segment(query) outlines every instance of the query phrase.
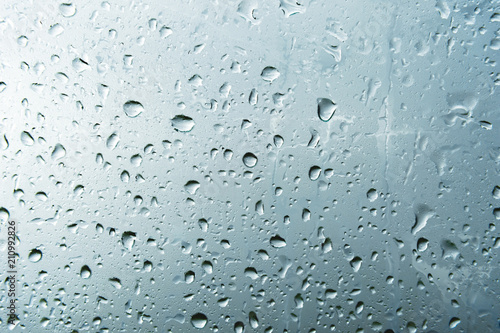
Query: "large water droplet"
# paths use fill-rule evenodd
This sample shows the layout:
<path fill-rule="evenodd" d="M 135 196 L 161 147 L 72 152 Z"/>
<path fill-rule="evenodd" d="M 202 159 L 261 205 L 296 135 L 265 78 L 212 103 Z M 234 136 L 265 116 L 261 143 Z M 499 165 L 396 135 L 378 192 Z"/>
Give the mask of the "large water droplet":
<path fill-rule="evenodd" d="M 245 166 L 251 168 L 257 165 L 258 160 L 257 158 L 253 153 L 247 152 L 243 157 L 243 162 Z"/>
<path fill-rule="evenodd" d="M 200 184 L 199 182 L 194 180 L 189 180 L 184 186 L 184 188 L 189 194 L 194 195 L 199 188 L 200 188 Z"/>
<path fill-rule="evenodd" d="M 320 98 L 317 100 L 318 108 L 318 115 L 321 120 L 325 122 L 327 122 L 331 119 L 335 112 L 337 107 L 336 104 L 329 99 L 327 98 Z"/>
<path fill-rule="evenodd" d="M 76 13 L 76 7 L 74 4 L 70 3 L 63 3 L 59 5 L 59 10 L 61 14 L 65 17 L 71 17 L 75 15 Z"/>
<path fill-rule="evenodd" d="M 62 158 L 66 155 L 66 151 L 64 147 L 60 144 L 56 144 L 51 155 L 51 158 L 54 160 L 58 160 Z"/>
<path fill-rule="evenodd" d="M 243 333 L 244 331 L 244 327 L 245 327 L 243 322 L 239 321 L 235 323 L 234 328 L 234 333 Z"/>
<path fill-rule="evenodd" d="M 171 119 L 171 120 L 172 125 L 176 131 L 183 132 L 189 132 L 194 128 L 195 124 L 194 120 L 190 117 L 183 115 L 176 115 L 175 117 Z"/>
<path fill-rule="evenodd" d="M 129 250 L 131 250 L 135 243 L 136 235 L 136 233 L 129 231 L 127 231 L 122 234 L 121 242 L 122 240 L 122 245 Z"/>
<path fill-rule="evenodd" d="M 110 135 L 107 140 L 106 143 L 107 148 L 112 149 L 114 149 L 117 145 L 120 140 L 119 136 L 115 133 L 114 133 Z"/>
<path fill-rule="evenodd" d="M 131 118 L 134 118 L 138 116 L 144 111 L 144 107 L 141 103 L 137 101 L 129 100 L 123 105 L 123 109 L 126 115 Z"/>
<path fill-rule="evenodd" d="M 495 186 L 492 192 L 492 194 L 495 200 L 496 199 L 500 199 L 500 186 Z"/>
<path fill-rule="evenodd" d="M 89 279 L 91 277 L 92 273 L 90 267 L 86 265 L 83 265 L 80 271 L 80 276 L 84 279 Z"/>
<path fill-rule="evenodd" d="M 317 180 L 320 176 L 322 169 L 318 166 L 312 166 L 309 171 L 309 176 L 310 180 L 314 181 Z"/>
<path fill-rule="evenodd" d="M 378 197 L 378 193 L 377 193 L 376 189 L 372 188 L 368 190 L 366 195 L 368 200 L 371 202 L 375 201 Z"/>
<path fill-rule="evenodd" d="M 34 140 L 30 133 L 23 131 L 21 134 L 21 141 L 24 145 L 28 146 L 32 146 L 34 144 Z"/>
<path fill-rule="evenodd" d="M 272 82 L 280 76 L 280 74 L 278 70 L 275 67 L 269 66 L 267 67 L 266 67 L 262 70 L 261 75 L 262 79 L 269 82 Z"/>
<path fill-rule="evenodd" d="M 39 262 L 42 258 L 42 253 L 40 250 L 36 249 L 32 249 L 29 253 L 28 255 L 28 259 L 32 262 L 34 263 Z"/>
<path fill-rule="evenodd" d="M 207 323 L 207 316 L 202 313 L 195 313 L 191 318 L 191 323 L 195 328 L 200 329 L 205 327 Z"/>
<path fill-rule="evenodd" d="M 275 248 L 279 248 L 284 247 L 286 246 L 286 242 L 285 239 L 284 239 L 278 235 L 274 235 L 276 236 L 271 237 L 270 242 L 271 246 Z"/>

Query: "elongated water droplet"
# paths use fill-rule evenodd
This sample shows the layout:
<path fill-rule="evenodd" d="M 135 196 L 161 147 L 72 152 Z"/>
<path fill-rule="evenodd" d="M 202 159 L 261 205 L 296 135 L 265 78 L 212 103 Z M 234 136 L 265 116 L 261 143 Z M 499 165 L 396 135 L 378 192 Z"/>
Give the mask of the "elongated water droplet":
<path fill-rule="evenodd" d="M 107 140 L 106 143 L 107 148 L 112 149 L 116 148 L 117 145 L 120 140 L 119 136 L 115 133 L 114 133 L 110 135 Z"/>

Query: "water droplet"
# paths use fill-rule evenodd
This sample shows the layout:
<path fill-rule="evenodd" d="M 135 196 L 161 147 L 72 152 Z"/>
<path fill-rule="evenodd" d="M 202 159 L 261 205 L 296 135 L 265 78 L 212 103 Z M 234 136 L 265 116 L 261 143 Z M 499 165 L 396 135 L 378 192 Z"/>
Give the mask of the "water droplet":
<path fill-rule="evenodd" d="M 53 25 L 49 28 L 49 29 L 48 33 L 52 36 L 57 36 L 63 33 L 64 31 L 64 30 L 63 26 L 58 23 Z"/>
<path fill-rule="evenodd" d="M 255 88 L 250 92 L 249 99 L 249 104 L 252 105 L 256 105 L 258 102 L 258 93 Z"/>
<path fill-rule="evenodd" d="M 186 284 L 191 284 L 195 279 L 195 273 L 193 271 L 189 271 L 184 274 L 184 280 Z"/>
<path fill-rule="evenodd" d="M 39 262 L 42 258 L 42 253 L 40 250 L 36 249 L 32 249 L 29 253 L 28 255 L 28 259 L 32 262 L 34 263 Z"/>
<path fill-rule="evenodd" d="M 106 144 L 107 148 L 112 149 L 116 148 L 117 145 L 120 140 L 119 136 L 115 133 L 114 133 L 110 135 L 106 141 Z"/>
<path fill-rule="evenodd" d="M 61 14 L 65 17 L 71 17 L 75 15 L 76 13 L 76 8 L 74 4 L 70 3 L 63 3 L 59 5 L 59 10 Z"/>
<path fill-rule="evenodd" d="M 317 180 L 320 176 L 322 169 L 318 166 L 312 166 L 309 171 L 309 176 L 310 180 L 314 181 Z"/>
<path fill-rule="evenodd" d="M 60 144 L 56 144 L 52 152 L 51 157 L 54 160 L 58 160 L 62 158 L 66 155 L 66 151 L 64 147 Z"/>
<path fill-rule="evenodd" d="M 279 135 L 275 135 L 273 139 L 273 141 L 275 145 L 277 148 L 281 148 L 284 142 L 284 141 L 283 137 Z"/>
<path fill-rule="evenodd" d="M 415 211 L 415 222 L 411 230 L 412 234 L 414 235 L 421 230 L 426 226 L 429 219 L 433 216 L 434 216 L 434 211 L 429 207 L 427 205 L 421 204 L 422 205 L 418 205 Z"/>
<path fill-rule="evenodd" d="M 280 76 L 280 72 L 274 67 L 271 66 L 267 66 L 262 70 L 261 75 L 262 79 L 271 83 Z"/>
<path fill-rule="evenodd" d="M 132 249 L 135 243 L 136 235 L 136 233 L 129 231 L 125 231 L 122 235 L 121 241 L 123 246 L 127 249 L 130 250 Z"/>
<path fill-rule="evenodd" d="M 143 158 L 142 157 L 140 154 L 136 154 L 132 156 L 130 160 L 131 164 L 136 167 L 139 167 L 142 163 Z"/>
<path fill-rule="evenodd" d="M 243 333 L 245 328 L 244 323 L 240 321 L 239 321 L 234 324 L 234 333 Z"/>
<path fill-rule="evenodd" d="M 255 268 L 253 267 L 247 267 L 244 271 L 244 275 L 249 278 L 253 280 L 257 279 L 259 276 Z"/>
<path fill-rule="evenodd" d="M 493 209 L 493 214 L 496 220 L 500 220 L 500 208 L 497 208 Z"/>
<path fill-rule="evenodd" d="M 251 327 L 255 329 L 258 328 L 259 324 L 259 321 L 257 316 L 255 312 L 253 311 L 252 310 L 249 314 L 249 322 Z"/>
<path fill-rule="evenodd" d="M 454 317 L 450 320 L 449 324 L 449 328 L 452 329 L 459 325 L 461 321 L 459 318 L 455 317 Z"/>
<path fill-rule="evenodd" d="M 144 111 L 144 107 L 143 106 L 140 102 L 132 100 L 128 100 L 123 106 L 123 109 L 126 115 L 131 118 L 134 118 L 138 116 Z"/>
<path fill-rule="evenodd" d="M 80 58 L 76 58 L 72 61 L 72 65 L 76 72 L 80 73 L 86 70 L 87 70 L 91 69 L 90 65 L 84 60 Z"/>
<path fill-rule="evenodd" d="M 171 119 L 171 123 L 175 130 L 181 132 L 189 132 L 194 128 L 195 124 L 194 120 L 190 117 L 183 115 L 176 115 L 175 117 Z"/>
<path fill-rule="evenodd" d="M 321 120 L 325 122 L 328 122 L 333 116 L 335 112 L 337 107 L 336 104 L 329 99 L 327 98 L 320 98 L 317 100 L 318 108 L 318 115 Z"/>
<path fill-rule="evenodd" d="M 206 274 L 212 274 L 213 272 L 213 264 L 209 261 L 207 260 L 202 263 L 202 268 Z"/>
<path fill-rule="evenodd" d="M 425 238 L 419 238 L 417 242 L 417 250 L 421 252 L 425 251 L 428 247 L 429 241 Z"/>
<path fill-rule="evenodd" d="M 2 136 L 0 136 L 0 149 L 4 150 L 8 149 L 9 146 L 9 142 L 6 136 L 4 135 Z"/>
<path fill-rule="evenodd" d="M 358 272 L 360 268 L 362 263 L 362 259 L 361 258 L 356 256 L 350 262 L 351 267 L 353 268 L 354 272 Z"/>
<path fill-rule="evenodd" d="M 252 153 L 251 152 L 247 152 L 243 157 L 243 162 L 245 166 L 250 168 L 255 167 L 258 161 L 257 157 Z"/>
<path fill-rule="evenodd" d="M 0 222 L 5 223 L 9 220 L 10 216 L 10 212 L 5 208 L 4 207 L 0 207 Z"/>
<path fill-rule="evenodd" d="M 189 180 L 184 186 L 184 188 L 189 194 L 194 195 L 199 188 L 200 188 L 200 184 L 199 182 L 194 180 Z"/>
<path fill-rule="evenodd" d="M 121 174 L 120 177 L 121 181 L 125 183 L 129 182 L 130 178 L 130 173 L 129 175 L 128 171 L 124 170 Z"/>
<path fill-rule="evenodd" d="M 274 235 L 276 236 L 271 237 L 270 242 L 271 246 L 275 248 L 281 248 L 286 246 L 286 242 L 285 239 L 284 239 L 278 235 Z"/>
<path fill-rule="evenodd" d="M 122 287 L 121 280 L 115 277 L 116 278 L 110 278 L 109 280 L 112 286 L 117 289 L 121 289 Z"/>
<path fill-rule="evenodd" d="M 86 265 L 83 265 L 80 271 L 80 276 L 84 279 L 89 279 L 91 277 L 92 273 L 90 268 Z"/>
<path fill-rule="evenodd" d="M 173 33 L 172 29 L 166 26 L 164 26 L 159 30 L 160 36 L 161 38 L 165 38 L 169 36 Z"/>
<path fill-rule="evenodd" d="M 208 321 L 206 315 L 205 315 L 202 313 L 195 313 L 191 318 L 191 323 L 195 328 L 200 329 L 205 327 Z"/>
<path fill-rule="evenodd" d="M 34 143 L 35 142 L 33 138 L 29 132 L 23 131 L 21 134 L 21 141 L 24 145 L 28 146 L 32 146 Z"/>
<path fill-rule="evenodd" d="M 372 188 L 368 190 L 366 195 L 368 200 L 371 202 L 375 201 L 378 197 L 378 193 L 377 193 L 376 189 Z"/>
<path fill-rule="evenodd" d="M 500 186 L 495 186 L 493 189 L 492 194 L 495 200 L 496 199 L 500 199 Z"/>

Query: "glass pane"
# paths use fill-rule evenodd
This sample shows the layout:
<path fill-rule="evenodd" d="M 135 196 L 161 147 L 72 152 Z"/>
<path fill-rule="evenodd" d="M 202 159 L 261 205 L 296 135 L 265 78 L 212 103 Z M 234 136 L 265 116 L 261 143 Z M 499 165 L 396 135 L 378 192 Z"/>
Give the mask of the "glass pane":
<path fill-rule="evenodd" d="M 1 326 L 14 332 L 413 332 L 500 332 L 500 236 L 495 224 L 500 220 L 500 135 L 499 94 L 500 6 L 498 1 L 439 1 L 215 0 L 30 2 L 3 0 L 0 13 L 0 205 L 2 264 Z"/>

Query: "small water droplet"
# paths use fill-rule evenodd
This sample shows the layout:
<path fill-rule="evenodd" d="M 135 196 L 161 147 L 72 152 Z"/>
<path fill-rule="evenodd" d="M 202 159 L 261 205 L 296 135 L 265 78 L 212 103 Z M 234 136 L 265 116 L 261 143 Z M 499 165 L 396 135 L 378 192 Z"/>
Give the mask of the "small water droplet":
<path fill-rule="evenodd" d="M 318 115 L 321 121 L 328 122 L 333 116 L 335 112 L 337 107 L 335 103 L 329 99 L 327 98 L 320 98 L 317 100 L 318 108 Z"/>
<path fill-rule="evenodd" d="M 140 102 L 132 100 L 128 100 L 123 106 L 123 109 L 126 115 L 131 118 L 134 118 L 138 116 L 144 111 L 144 107 L 143 106 Z"/>
<path fill-rule="evenodd" d="M 189 132 L 194 128 L 195 124 L 194 120 L 190 117 L 183 115 L 176 115 L 175 117 L 171 119 L 171 123 L 175 130 L 181 132 Z"/>
<path fill-rule="evenodd" d="M 251 152 L 247 152 L 243 157 L 243 162 L 245 166 L 251 168 L 255 167 L 258 161 L 257 157 L 252 153 Z"/>

